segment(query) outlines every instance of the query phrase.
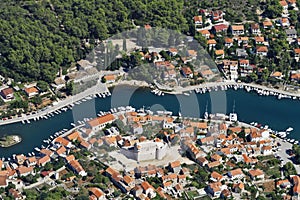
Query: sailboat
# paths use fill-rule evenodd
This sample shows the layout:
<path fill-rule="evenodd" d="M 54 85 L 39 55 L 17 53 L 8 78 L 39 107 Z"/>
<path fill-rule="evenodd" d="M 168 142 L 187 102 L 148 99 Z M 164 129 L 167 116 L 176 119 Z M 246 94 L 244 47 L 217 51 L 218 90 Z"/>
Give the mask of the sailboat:
<path fill-rule="evenodd" d="M 229 120 L 232 122 L 236 122 L 237 120 L 237 114 L 235 112 L 235 102 L 234 100 L 233 111 L 233 112 L 229 114 Z"/>
<path fill-rule="evenodd" d="M 208 119 L 209 115 L 207 110 L 208 106 L 208 103 L 206 103 L 206 109 L 204 115 L 204 119 Z"/>

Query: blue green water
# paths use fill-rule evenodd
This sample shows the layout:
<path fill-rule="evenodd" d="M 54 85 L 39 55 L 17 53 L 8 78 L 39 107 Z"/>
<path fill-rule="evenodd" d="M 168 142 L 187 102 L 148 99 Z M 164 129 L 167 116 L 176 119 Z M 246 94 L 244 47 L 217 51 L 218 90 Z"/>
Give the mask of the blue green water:
<path fill-rule="evenodd" d="M 140 89 L 136 90 L 130 87 L 119 87 L 112 90 L 112 97 L 102 98 L 98 98 L 84 102 L 80 105 L 76 105 L 73 109 L 50 118 L 47 120 L 32 121 L 28 124 L 17 123 L 3 126 L 0 126 L 0 136 L 7 134 L 19 134 L 22 138 L 22 142 L 9 148 L 0 148 L 0 157 L 8 157 L 14 154 L 32 152 L 36 146 L 40 147 L 43 143 L 43 140 L 48 138 L 56 132 L 65 128 L 69 129 L 72 128 L 71 123 L 86 118 L 96 117 L 96 113 L 100 111 L 109 111 L 111 107 L 125 106 L 129 105 L 138 108 L 144 107 L 153 110 L 159 110 L 163 109 L 171 111 L 176 115 L 180 111 L 183 116 L 202 117 L 205 111 L 206 104 L 209 112 L 216 112 L 231 113 L 235 103 L 235 111 L 238 115 L 239 121 L 250 122 L 255 121 L 264 124 L 268 124 L 273 130 L 285 130 L 289 127 L 293 127 L 294 131 L 288 136 L 300 140 L 300 122 L 299 118 L 300 110 L 300 100 L 285 99 L 279 100 L 275 97 L 271 96 L 260 96 L 255 93 L 248 93 L 243 90 L 233 90 L 213 92 L 204 94 L 196 94 L 193 92 L 190 96 L 180 95 L 171 95 L 157 96 L 153 94 L 147 89 Z"/>

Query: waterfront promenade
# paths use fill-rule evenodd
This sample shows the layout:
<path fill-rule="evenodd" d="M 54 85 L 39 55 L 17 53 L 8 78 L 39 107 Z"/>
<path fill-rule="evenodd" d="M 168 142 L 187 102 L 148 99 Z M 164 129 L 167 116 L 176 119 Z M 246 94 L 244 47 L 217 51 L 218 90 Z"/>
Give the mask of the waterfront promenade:
<path fill-rule="evenodd" d="M 100 82 L 94 86 L 85 90 L 85 91 L 69 97 L 63 100 L 56 102 L 51 106 L 47 107 L 45 110 L 40 110 L 33 114 L 34 113 L 27 115 L 23 114 L 21 117 L 17 117 L 10 119 L 4 120 L 0 120 L 0 125 L 4 125 L 23 121 L 26 122 L 29 120 L 33 120 L 33 119 L 37 120 L 42 118 L 42 117 L 54 112 L 57 110 L 61 109 L 89 96 L 92 96 L 101 93 L 109 92 L 109 91 L 105 84 L 104 84 Z"/>
<path fill-rule="evenodd" d="M 80 93 L 72 96 L 60 101 L 53 103 L 53 105 L 48 107 L 44 110 L 40 110 L 33 114 L 26 115 L 24 114 L 20 117 L 15 117 L 11 119 L 0 120 L 0 125 L 4 125 L 19 122 L 23 122 L 21 121 L 27 122 L 34 119 L 37 120 L 42 118 L 42 117 L 54 112 L 62 108 L 69 106 L 75 102 L 87 97 L 88 96 L 93 96 L 99 93 L 109 92 L 108 87 L 112 87 L 116 86 L 125 85 L 143 87 L 149 87 L 151 86 L 144 81 L 130 80 L 131 81 L 125 80 L 121 80 L 111 84 L 104 84 L 99 81 L 95 86 L 91 87 Z M 300 93 L 295 93 L 278 89 L 268 87 L 251 83 L 239 83 L 232 81 L 223 81 L 221 82 L 212 82 L 204 83 L 199 85 L 184 87 L 178 87 L 171 91 L 164 91 L 165 93 L 172 94 L 183 94 L 190 91 L 204 89 L 221 89 L 217 87 L 245 88 L 247 87 L 255 91 L 268 91 L 274 94 L 279 95 L 279 94 L 284 95 L 291 97 L 295 97 L 300 98 Z M 102 74 L 103 75 L 107 74 L 104 71 Z"/>

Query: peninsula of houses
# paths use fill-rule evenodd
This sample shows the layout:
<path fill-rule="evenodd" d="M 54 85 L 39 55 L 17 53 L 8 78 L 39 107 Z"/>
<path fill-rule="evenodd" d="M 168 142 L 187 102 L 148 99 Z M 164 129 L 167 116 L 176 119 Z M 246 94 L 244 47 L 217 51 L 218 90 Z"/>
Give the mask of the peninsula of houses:
<path fill-rule="evenodd" d="M 64 195 L 63 198 L 74 197 L 89 197 L 89 199 L 186 199 L 211 199 L 222 198 L 245 199 L 275 197 L 286 199 L 298 198 L 300 193 L 298 185 L 300 178 L 297 174 L 298 168 L 289 158 L 292 154 L 286 154 L 285 150 L 292 151 L 292 146 L 273 135 L 273 131 L 265 127 L 260 126 L 256 127 L 236 121 L 230 121 L 226 115 L 211 115 L 209 119 L 184 118 L 177 116 L 172 116 L 172 112 L 159 112 L 155 114 L 149 110 L 119 107 L 112 113 L 104 113 L 98 117 L 87 122 L 84 126 L 76 127 L 72 130 L 53 139 L 46 148 L 36 149 L 36 154 L 29 156 L 23 154 L 15 155 L 10 159 L 0 161 L 0 188 L 2 197 L 12 197 L 16 199 L 23 199 L 31 196 L 38 195 L 38 191 L 51 192 L 56 195 Z"/>

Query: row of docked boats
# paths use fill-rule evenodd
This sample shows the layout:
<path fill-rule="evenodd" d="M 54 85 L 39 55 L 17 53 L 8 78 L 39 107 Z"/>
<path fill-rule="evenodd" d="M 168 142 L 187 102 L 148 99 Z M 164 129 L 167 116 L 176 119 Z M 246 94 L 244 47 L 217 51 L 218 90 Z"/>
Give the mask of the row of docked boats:
<path fill-rule="evenodd" d="M 21 120 L 22 124 L 29 123 L 30 123 L 30 120 L 27 118 L 31 118 L 35 121 L 42 119 L 48 119 L 54 116 L 55 115 L 62 114 L 60 113 L 65 112 L 70 109 L 70 110 L 76 105 L 78 105 L 88 100 L 90 100 L 97 97 L 104 98 L 108 96 L 111 96 L 111 92 L 107 91 L 106 92 L 90 95 L 82 99 L 72 103 L 66 106 L 47 113 L 47 114 L 38 115 L 33 117 L 30 117 L 30 115 L 34 115 L 38 114 L 38 113 L 50 108 L 52 106 L 49 106 L 39 111 L 35 112 L 32 113 L 25 116 L 24 119 Z"/>
<path fill-rule="evenodd" d="M 298 140 L 291 138 L 287 138 L 287 137 L 290 133 L 291 132 L 294 130 L 292 127 L 287 128 L 285 131 L 275 131 L 271 129 L 270 129 L 268 125 L 262 126 L 264 125 L 259 124 L 256 122 L 251 122 L 250 125 L 254 126 L 261 129 L 268 130 L 271 134 L 271 136 L 277 137 L 282 139 L 284 142 L 288 142 L 292 144 L 299 144 L 300 146 L 300 142 Z"/>
<path fill-rule="evenodd" d="M 158 96 L 164 96 L 165 95 L 164 92 L 163 92 L 158 89 L 153 89 L 155 90 L 151 90 L 151 94 L 152 93 Z"/>
<path fill-rule="evenodd" d="M 293 95 L 284 94 L 279 92 L 276 92 L 270 89 L 263 89 L 253 86 L 249 86 L 241 84 L 227 84 L 223 85 L 219 85 L 208 87 L 200 87 L 195 89 L 195 92 L 198 93 L 202 93 L 202 94 L 207 92 L 232 89 L 236 90 L 240 89 L 244 89 L 248 92 L 254 91 L 255 92 L 259 95 L 262 96 L 277 96 L 278 99 L 284 99 L 284 98 L 296 100 L 300 100 L 300 97 Z"/>

